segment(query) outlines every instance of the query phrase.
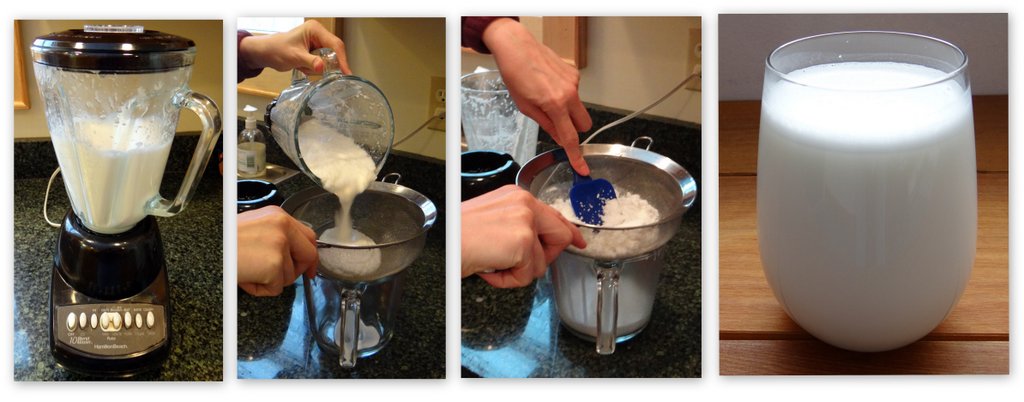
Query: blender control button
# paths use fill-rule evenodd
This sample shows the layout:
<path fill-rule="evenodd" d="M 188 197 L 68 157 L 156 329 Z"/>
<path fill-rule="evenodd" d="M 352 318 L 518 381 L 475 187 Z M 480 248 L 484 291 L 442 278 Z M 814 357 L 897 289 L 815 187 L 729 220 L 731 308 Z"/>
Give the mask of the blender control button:
<path fill-rule="evenodd" d="M 103 330 L 106 330 L 110 328 L 110 320 L 111 322 L 110 315 L 107 314 L 109 313 L 102 313 L 100 316 L 100 325 Z"/>
<path fill-rule="evenodd" d="M 136 313 L 135 316 L 135 320 L 136 328 L 137 328 L 141 329 L 143 325 L 143 321 L 142 317 L 140 313 Z"/>
<path fill-rule="evenodd" d="M 96 314 L 94 313 L 93 313 L 90 318 L 90 325 L 92 329 L 95 329 L 97 326 L 97 321 L 98 319 Z"/>
<path fill-rule="evenodd" d="M 67 328 L 72 331 L 75 330 L 76 326 L 77 316 L 73 313 L 69 313 L 68 317 L 67 318 Z"/>
<path fill-rule="evenodd" d="M 146 324 L 147 328 L 151 328 L 154 326 L 155 322 L 155 317 L 152 311 L 148 311 L 150 312 L 147 312 L 146 320 Z"/>
<path fill-rule="evenodd" d="M 79 314 L 79 319 L 78 326 L 81 328 L 85 328 L 87 324 L 87 320 L 86 316 L 84 312 L 83 312 Z"/>
<path fill-rule="evenodd" d="M 125 312 L 124 315 L 124 324 L 126 329 L 130 328 L 132 324 L 132 316 L 130 312 Z"/>
<path fill-rule="evenodd" d="M 112 313 L 111 315 L 111 319 L 112 329 L 116 331 L 120 329 L 121 327 L 121 318 L 120 314 L 116 313 Z"/>

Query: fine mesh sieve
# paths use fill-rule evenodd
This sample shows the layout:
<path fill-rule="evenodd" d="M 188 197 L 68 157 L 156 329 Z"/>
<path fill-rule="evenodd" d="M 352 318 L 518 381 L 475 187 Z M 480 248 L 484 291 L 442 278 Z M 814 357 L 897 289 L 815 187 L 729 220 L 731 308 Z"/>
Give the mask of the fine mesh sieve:
<path fill-rule="evenodd" d="M 617 144 L 589 144 L 581 146 L 582 154 L 590 168 L 592 177 L 608 179 L 619 191 L 636 194 L 648 201 L 659 213 L 659 218 L 656 222 L 642 226 L 607 228 L 575 222 L 590 246 L 582 250 L 571 246 L 567 251 L 600 260 L 619 260 L 644 254 L 654 250 L 668 242 L 678 229 L 682 216 L 696 199 L 697 187 L 694 179 L 685 169 L 668 158 L 642 148 Z M 562 149 L 556 149 L 537 156 L 524 166 L 518 174 L 517 184 L 545 203 L 551 204 L 557 199 L 567 197 L 573 182 L 572 170 Z M 597 237 L 617 239 L 615 241 L 601 241 Z M 604 247 L 592 247 L 599 244 Z"/>
<path fill-rule="evenodd" d="M 352 210 L 353 229 L 366 235 L 377 243 L 373 246 L 346 246 L 318 243 L 321 265 L 318 269 L 320 274 L 329 278 L 352 282 L 370 282 L 401 271 L 415 260 L 424 246 L 427 232 L 436 219 L 436 209 L 433 203 L 420 193 L 400 185 L 374 181 L 366 191 L 356 197 Z M 289 198 L 282 207 L 295 218 L 310 225 L 319 237 L 326 230 L 334 226 L 335 216 L 341 207 L 337 197 L 318 187 L 310 187 L 299 192 Z M 372 258 L 378 254 L 378 266 L 370 272 L 353 273 L 366 267 L 342 266 L 340 270 L 325 266 L 324 262 L 328 260 L 343 264 L 361 264 L 364 258 Z"/>

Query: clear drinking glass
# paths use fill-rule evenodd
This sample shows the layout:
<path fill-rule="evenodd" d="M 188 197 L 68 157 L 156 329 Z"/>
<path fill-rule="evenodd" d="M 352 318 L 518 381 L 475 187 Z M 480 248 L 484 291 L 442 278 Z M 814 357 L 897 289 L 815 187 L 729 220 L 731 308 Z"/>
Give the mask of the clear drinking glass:
<path fill-rule="evenodd" d="M 537 141 L 539 126 L 535 121 L 522 114 L 513 101 L 498 71 L 485 71 L 466 75 L 461 78 L 462 124 L 469 150 L 489 150 L 512 155 L 517 164 L 522 166 L 536 155 Z"/>
<path fill-rule="evenodd" d="M 757 186 L 757 208 L 760 249 L 765 275 L 776 297 L 792 319 L 817 338 L 838 347 L 859 351 L 883 351 L 907 345 L 927 335 L 948 315 L 960 297 L 969 278 L 975 252 L 977 217 L 976 167 L 971 98 L 966 55 L 957 47 L 942 40 L 914 34 L 887 32 L 840 32 L 796 40 L 778 48 L 767 58 L 760 128 Z"/>

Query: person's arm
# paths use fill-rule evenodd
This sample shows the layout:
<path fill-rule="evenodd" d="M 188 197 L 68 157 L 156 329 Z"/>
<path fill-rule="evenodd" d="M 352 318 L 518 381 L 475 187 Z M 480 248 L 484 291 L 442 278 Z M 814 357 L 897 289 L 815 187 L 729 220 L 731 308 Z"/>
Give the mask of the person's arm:
<path fill-rule="evenodd" d="M 491 53 L 483 41 L 483 34 L 487 27 L 493 22 L 501 18 L 506 18 L 518 21 L 518 17 L 462 17 L 461 22 L 461 46 L 470 48 L 479 53 L 487 54 Z"/>
<path fill-rule="evenodd" d="M 544 274 L 548 265 L 570 244 L 583 249 L 586 244 L 577 228 L 558 212 L 538 200 L 526 191 L 513 185 L 509 185 L 461 203 L 461 248 L 462 278 L 476 274 L 494 287 L 505 288 L 525 286 Z"/>
<path fill-rule="evenodd" d="M 299 276 L 304 274 L 310 277 L 315 274 L 318 263 L 315 234 L 312 230 L 296 220 L 279 207 L 270 206 L 238 214 L 237 265 L 237 284 L 246 292 L 255 296 L 275 296 L 280 294 L 285 286 L 292 284 Z"/>
<path fill-rule="evenodd" d="M 238 52 L 239 78 L 243 67 L 248 71 L 269 67 L 278 71 L 287 71 L 293 69 L 297 69 L 307 74 L 313 74 L 323 72 L 323 62 L 319 57 L 310 53 L 311 50 L 325 47 L 332 48 L 336 53 L 341 71 L 345 74 L 352 74 L 347 61 L 345 46 L 342 40 L 327 30 L 318 22 L 314 20 L 310 20 L 289 31 L 270 35 L 252 36 L 244 36 L 239 32 Z"/>
<path fill-rule="evenodd" d="M 522 113 L 534 120 L 565 150 L 573 168 L 582 175 L 589 175 L 589 169 L 579 149 L 579 133 L 591 129 L 592 121 L 579 96 L 578 90 L 580 77 L 578 70 L 566 63 L 552 50 L 539 42 L 516 19 L 498 18 L 489 23 L 483 33 L 482 41 L 494 56 L 500 72 L 512 98 Z"/>
<path fill-rule="evenodd" d="M 263 67 L 255 66 L 257 67 L 252 67 L 249 62 L 239 57 L 237 65 L 237 82 L 241 82 L 246 79 L 252 78 L 258 76 L 263 71 Z M 241 44 L 243 39 L 251 37 L 253 35 L 247 31 L 239 30 L 237 33 L 237 41 L 238 49 L 241 49 Z"/>

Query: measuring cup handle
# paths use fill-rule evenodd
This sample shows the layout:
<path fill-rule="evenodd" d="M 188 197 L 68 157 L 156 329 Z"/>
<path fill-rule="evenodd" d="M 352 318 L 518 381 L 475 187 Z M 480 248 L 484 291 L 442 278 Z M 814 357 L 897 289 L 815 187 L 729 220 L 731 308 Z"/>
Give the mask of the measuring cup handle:
<path fill-rule="evenodd" d="M 309 330 L 311 334 L 317 334 L 317 319 L 316 310 L 314 306 L 313 293 L 313 289 L 311 286 L 311 279 L 302 274 L 304 299 L 307 312 Z"/>
<path fill-rule="evenodd" d="M 348 369 L 355 367 L 357 361 L 360 329 L 360 320 L 361 294 L 358 290 L 346 289 L 342 292 L 341 299 L 340 323 L 341 333 L 336 335 L 340 350 L 339 364 L 344 368 Z M 349 320 L 349 313 L 351 312 L 354 319 Z"/>
<path fill-rule="evenodd" d="M 204 95 L 186 90 L 176 95 L 174 101 L 179 108 L 186 108 L 196 114 L 199 118 L 203 127 L 199 140 L 181 185 L 176 196 L 171 201 L 159 196 L 150 201 L 147 207 L 147 214 L 163 217 L 169 217 L 181 212 L 196 190 L 201 174 L 205 169 L 221 131 L 221 115 L 218 107 L 210 98 Z"/>
<path fill-rule="evenodd" d="M 598 354 L 606 355 L 614 353 L 617 335 L 616 330 L 617 324 L 619 271 L 619 267 L 597 267 L 597 309 L 596 313 L 597 325 L 596 350 Z"/>

